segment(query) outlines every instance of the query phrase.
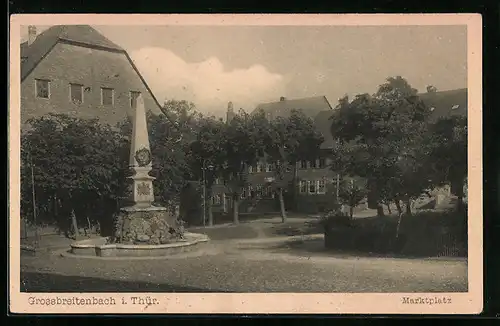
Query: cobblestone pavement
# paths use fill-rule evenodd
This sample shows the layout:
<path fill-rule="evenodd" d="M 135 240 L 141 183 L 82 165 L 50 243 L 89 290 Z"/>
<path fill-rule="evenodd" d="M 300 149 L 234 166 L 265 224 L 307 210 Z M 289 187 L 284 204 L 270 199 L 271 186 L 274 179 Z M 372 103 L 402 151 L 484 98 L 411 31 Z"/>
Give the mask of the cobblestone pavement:
<path fill-rule="evenodd" d="M 68 258 L 46 252 L 38 253 L 34 256 L 22 255 L 21 260 L 21 291 L 36 292 L 195 292 L 371 292 L 458 292 L 467 291 L 467 262 L 462 260 L 398 259 L 393 258 L 359 257 L 333 255 L 298 254 L 290 248 L 280 247 L 270 244 L 259 246 L 245 246 L 244 242 L 232 241 L 212 241 L 199 251 L 157 260 L 129 260 L 111 261 L 77 258 Z"/>

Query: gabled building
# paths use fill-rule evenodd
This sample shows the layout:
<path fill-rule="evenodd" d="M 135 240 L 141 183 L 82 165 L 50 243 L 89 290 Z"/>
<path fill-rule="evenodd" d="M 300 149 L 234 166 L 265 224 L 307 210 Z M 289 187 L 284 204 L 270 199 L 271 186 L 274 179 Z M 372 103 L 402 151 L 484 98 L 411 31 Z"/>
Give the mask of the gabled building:
<path fill-rule="evenodd" d="M 307 161 L 305 160 L 298 162 L 295 168 L 290 170 L 290 179 L 295 180 L 296 189 L 291 188 L 287 194 L 288 202 L 293 201 L 293 209 L 302 212 L 308 212 L 312 213 L 325 210 L 331 201 L 334 195 L 332 187 L 336 180 L 337 174 L 331 170 L 330 166 L 329 155 L 334 143 L 330 132 L 329 127 L 325 128 L 325 123 L 334 111 L 328 100 L 325 96 L 318 96 L 296 99 L 287 99 L 281 96 L 280 101 L 262 104 L 258 105 L 254 112 L 261 110 L 265 113 L 266 117 L 271 120 L 280 117 L 286 118 L 290 116 L 293 110 L 301 111 L 306 117 L 311 118 L 324 138 L 320 148 L 322 152 L 319 158 L 313 161 Z M 251 188 L 263 188 L 267 180 L 273 176 L 273 166 L 264 161 L 249 169 Z M 264 191 L 265 195 L 270 191 Z"/>
<path fill-rule="evenodd" d="M 23 125 L 30 118 L 45 115 L 49 113 L 64 113 L 83 118 L 97 118 L 112 125 L 124 119 L 135 106 L 138 94 L 142 94 L 145 102 L 146 109 L 158 113 L 161 107 L 130 57 L 123 48 L 109 40 L 89 25 L 59 25 L 51 27 L 39 34 L 33 25 L 28 28 L 28 40 L 21 44 L 21 118 Z"/>
<path fill-rule="evenodd" d="M 431 111 L 431 119 L 435 121 L 440 118 L 453 116 L 457 115 L 467 117 L 468 115 L 468 97 L 467 88 L 461 89 L 431 92 L 419 94 L 419 96 Z"/>
<path fill-rule="evenodd" d="M 317 97 L 312 97 L 293 99 L 288 99 L 282 96 L 279 101 L 259 104 L 252 113 L 254 114 L 262 109 L 268 119 L 274 119 L 278 117 L 282 117 L 286 118 L 290 116 L 293 110 L 298 110 L 305 114 L 308 117 L 314 119 L 319 112 L 333 109 L 325 96 L 315 96 Z"/>
<path fill-rule="evenodd" d="M 313 119 L 318 130 L 325 138 L 320 148 L 325 155 L 313 162 L 305 161 L 298 162 L 295 173 L 297 187 L 295 197 L 294 209 L 301 212 L 315 213 L 324 210 L 336 195 L 336 184 L 337 174 L 331 170 L 328 156 L 334 145 L 334 139 L 330 131 L 332 122 L 331 118 L 335 113 L 326 98 L 322 96 L 310 98 L 291 100 L 282 99 L 278 102 L 260 104 L 254 112 L 260 109 L 264 110 L 269 119 L 273 119 L 279 116 L 288 117 L 293 109 L 300 110 Z M 278 211 L 277 202 L 272 193 L 266 186 L 273 175 L 273 165 L 263 161 L 255 166 L 249 168 L 249 176 L 250 186 L 242 195 L 242 199 L 248 203 L 241 205 L 242 210 L 248 207 L 255 211 Z M 425 93 L 419 95 L 431 112 L 431 119 L 436 120 L 440 118 L 455 115 L 467 116 L 467 89 L 459 89 L 455 90 Z M 225 207 L 226 212 L 231 207 L 230 200 L 224 193 L 224 188 L 221 184 L 214 186 L 217 190 L 214 199 L 214 206 Z M 449 189 L 445 187 L 432 191 L 444 195 L 449 195 Z M 228 119 L 234 115 L 231 102 L 228 107 Z M 367 207 L 367 203 L 363 202 L 358 209 L 363 209 Z"/>
<path fill-rule="evenodd" d="M 313 161 L 302 161 L 297 163 L 297 167 L 288 171 L 290 180 L 294 179 L 297 185 L 295 194 L 291 189 L 285 194 L 287 203 L 296 202 L 290 199 L 294 197 L 299 199 L 293 207 L 300 211 L 315 212 L 327 206 L 331 199 L 331 191 L 329 187 L 337 176 L 329 167 L 330 163 L 327 155 L 332 148 L 333 142 L 330 132 L 323 134 L 325 140 L 321 147 L 325 155 Z M 267 212 L 279 210 L 279 204 L 270 186 L 270 182 L 274 175 L 274 165 L 263 158 L 259 163 L 248 168 L 249 188 L 242 191 L 240 208 L 241 212 L 250 211 Z M 279 101 L 258 105 L 252 114 L 262 110 L 270 120 L 279 117 L 289 117 L 294 109 L 301 111 L 308 117 L 314 120 L 320 114 L 324 116 L 332 113 L 332 108 L 325 96 L 287 100 L 283 96 Z M 213 189 L 214 191 L 213 203 L 215 211 L 231 211 L 231 201 L 220 179 Z M 227 123 L 234 117 L 233 103 L 229 102 L 227 112 Z"/>

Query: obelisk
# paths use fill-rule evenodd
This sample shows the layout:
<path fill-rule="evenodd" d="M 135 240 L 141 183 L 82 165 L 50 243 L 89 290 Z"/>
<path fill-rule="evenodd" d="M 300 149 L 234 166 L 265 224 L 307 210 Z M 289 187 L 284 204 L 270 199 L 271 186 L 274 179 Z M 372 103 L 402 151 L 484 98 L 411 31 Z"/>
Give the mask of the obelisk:
<path fill-rule="evenodd" d="M 131 144 L 129 162 L 131 187 L 129 205 L 120 209 L 119 221 L 117 225 L 119 241 L 126 243 L 141 243 L 158 244 L 168 240 L 170 236 L 169 229 L 175 225 L 175 219 L 168 213 L 167 208 L 159 206 L 153 206 L 154 199 L 153 182 L 155 178 L 149 175 L 152 168 L 152 158 L 149 140 L 144 101 L 142 95 L 137 98 L 137 103 L 136 108 L 132 115 L 132 126 Z"/>
<path fill-rule="evenodd" d="M 144 101 L 141 94 L 137 99 L 137 103 L 135 111 L 133 114 L 133 125 L 129 163 L 129 167 L 133 175 L 129 177 L 132 181 L 131 200 L 133 207 L 142 208 L 150 207 L 154 200 L 153 181 L 155 178 L 149 175 L 152 168 L 152 158 L 149 139 Z"/>

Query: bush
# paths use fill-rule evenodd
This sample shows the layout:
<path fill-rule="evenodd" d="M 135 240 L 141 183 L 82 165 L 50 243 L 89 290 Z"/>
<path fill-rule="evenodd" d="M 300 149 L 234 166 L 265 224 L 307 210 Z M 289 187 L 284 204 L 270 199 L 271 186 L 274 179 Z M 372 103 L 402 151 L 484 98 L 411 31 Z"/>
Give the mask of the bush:
<path fill-rule="evenodd" d="M 450 211 L 448 212 L 427 212 L 403 217 L 400 228 L 399 236 L 396 238 L 397 219 L 392 217 L 376 218 L 369 218 L 351 221 L 349 228 L 336 228 L 341 224 L 341 216 L 325 217 L 325 246 L 331 249 L 344 250 L 356 252 L 387 254 L 399 254 L 407 256 L 467 256 L 467 231 L 466 214 Z"/>
<path fill-rule="evenodd" d="M 340 204 L 336 204 L 333 209 L 329 211 L 321 217 L 321 222 L 324 226 L 326 229 L 337 227 L 350 227 L 351 225 L 351 220 L 348 214 L 345 213 L 341 211 L 341 206 Z"/>

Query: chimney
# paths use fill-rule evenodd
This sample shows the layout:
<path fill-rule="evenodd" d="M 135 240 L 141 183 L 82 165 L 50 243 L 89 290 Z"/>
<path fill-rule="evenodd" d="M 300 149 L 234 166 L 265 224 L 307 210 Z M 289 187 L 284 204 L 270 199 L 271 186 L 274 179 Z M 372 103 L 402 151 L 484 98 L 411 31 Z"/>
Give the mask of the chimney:
<path fill-rule="evenodd" d="M 228 102 L 226 117 L 226 123 L 230 123 L 234 116 L 235 115 L 233 109 L 233 104 L 232 102 Z"/>
<path fill-rule="evenodd" d="M 35 26 L 31 25 L 29 26 L 28 27 L 28 46 L 32 44 L 35 40 L 37 36 L 37 30 Z"/>
<path fill-rule="evenodd" d="M 280 100 L 281 102 L 286 100 L 286 98 L 282 96 L 281 98 L 280 96 Z"/>

